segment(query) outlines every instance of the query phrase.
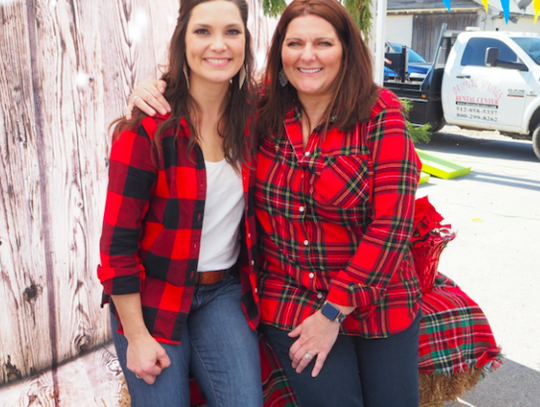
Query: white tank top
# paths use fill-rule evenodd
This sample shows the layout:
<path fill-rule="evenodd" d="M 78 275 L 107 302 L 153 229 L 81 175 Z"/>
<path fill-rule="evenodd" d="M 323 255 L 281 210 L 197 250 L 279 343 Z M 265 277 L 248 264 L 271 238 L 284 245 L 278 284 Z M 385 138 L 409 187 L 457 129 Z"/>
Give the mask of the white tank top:
<path fill-rule="evenodd" d="M 240 250 L 239 234 L 241 221 L 245 208 L 242 178 L 224 158 L 223 160 L 218 162 L 211 162 L 205 161 L 207 181 L 207 187 L 198 266 L 198 272 L 213 271 L 228 269 L 236 263 Z"/>

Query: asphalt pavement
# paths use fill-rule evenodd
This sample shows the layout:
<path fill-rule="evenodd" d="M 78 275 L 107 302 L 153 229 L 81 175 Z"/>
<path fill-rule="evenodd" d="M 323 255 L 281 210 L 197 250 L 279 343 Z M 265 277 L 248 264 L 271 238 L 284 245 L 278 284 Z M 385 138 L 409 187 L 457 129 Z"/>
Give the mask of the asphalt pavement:
<path fill-rule="evenodd" d="M 473 168 L 469 175 L 450 180 L 431 178 L 429 183 L 419 187 L 418 196 L 428 195 L 430 201 L 457 233 L 456 239 L 450 243 L 441 256 L 439 270 L 450 277 L 479 304 L 487 316 L 498 344 L 502 349 L 505 359 L 503 366 L 486 377 L 478 386 L 459 400 L 462 407 L 540 407 L 540 264 L 540 161 L 533 152 L 531 141 L 514 140 L 494 132 L 476 132 L 447 126 L 434 135 L 431 144 L 417 146 L 421 149 Z M 458 403 L 448 403 L 445 407 L 459 407 Z"/>

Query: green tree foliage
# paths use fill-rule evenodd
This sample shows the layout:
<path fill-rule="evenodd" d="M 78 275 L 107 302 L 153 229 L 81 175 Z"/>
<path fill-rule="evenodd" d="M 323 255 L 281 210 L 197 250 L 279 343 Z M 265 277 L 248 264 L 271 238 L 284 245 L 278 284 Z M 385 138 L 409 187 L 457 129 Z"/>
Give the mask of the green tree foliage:
<path fill-rule="evenodd" d="M 430 142 L 432 133 L 430 130 L 431 126 L 428 124 L 422 125 L 424 126 L 415 125 L 407 121 L 407 123 L 412 139 L 415 144 L 426 144 Z M 408 113 L 412 107 L 412 102 L 408 100 L 401 99 L 401 103 L 405 112 Z"/>
<path fill-rule="evenodd" d="M 372 0 L 343 0 L 342 2 L 353 18 L 354 21 L 366 40 L 371 36 L 372 24 L 372 11 L 371 13 Z"/>
<path fill-rule="evenodd" d="M 372 24 L 372 15 L 371 10 L 372 0 L 341 0 L 342 3 L 352 16 L 357 26 L 364 36 L 365 40 L 369 38 L 371 34 Z M 287 5 L 285 0 L 261 0 L 264 14 L 273 17 L 279 17 Z"/>
<path fill-rule="evenodd" d="M 287 5 L 285 1 L 286 0 L 262 0 L 262 5 L 264 14 L 271 17 L 279 17 Z"/>

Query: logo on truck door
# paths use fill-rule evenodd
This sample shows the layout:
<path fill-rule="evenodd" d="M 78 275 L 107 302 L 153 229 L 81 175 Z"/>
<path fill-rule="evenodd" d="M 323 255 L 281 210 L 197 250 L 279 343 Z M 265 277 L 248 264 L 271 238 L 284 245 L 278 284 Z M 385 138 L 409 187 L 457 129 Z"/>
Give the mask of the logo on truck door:
<path fill-rule="evenodd" d="M 462 81 L 453 87 L 455 96 L 456 112 L 458 117 L 476 120 L 482 120 L 492 122 L 498 122 L 498 116 L 499 102 L 503 94 L 502 90 L 488 80 L 469 79 Z"/>
<path fill-rule="evenodd" d="M 523 89 L 508 89 L 508 95 L 506 96 L 511 97 L 524 98 L 525 96 L 525 90 Z"/>

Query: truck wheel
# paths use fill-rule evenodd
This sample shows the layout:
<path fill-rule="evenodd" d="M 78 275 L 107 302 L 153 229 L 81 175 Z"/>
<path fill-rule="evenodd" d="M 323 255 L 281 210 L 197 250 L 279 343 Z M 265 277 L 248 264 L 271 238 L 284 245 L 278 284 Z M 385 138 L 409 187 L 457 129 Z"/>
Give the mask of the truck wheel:
<path fill-rule="evenodd" d="M 537 157 L 540 159 L 540 123 L 533 132 L 532 139 L 533 149 Z"/>
<path fill-rule="evenodd" d="M 442 123 L 440 123 L 437 125 L 436 126 L 430 123 L 431 127 L 432 126 L 430 130 L 433 133 L 435 133 L 442 129 L 444 126 L 444 124 Z"/>

